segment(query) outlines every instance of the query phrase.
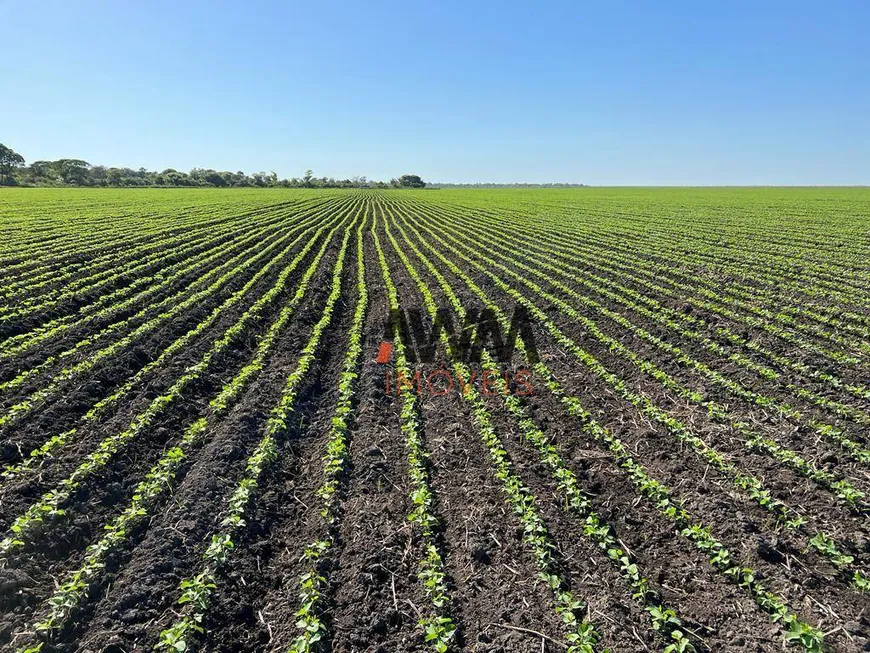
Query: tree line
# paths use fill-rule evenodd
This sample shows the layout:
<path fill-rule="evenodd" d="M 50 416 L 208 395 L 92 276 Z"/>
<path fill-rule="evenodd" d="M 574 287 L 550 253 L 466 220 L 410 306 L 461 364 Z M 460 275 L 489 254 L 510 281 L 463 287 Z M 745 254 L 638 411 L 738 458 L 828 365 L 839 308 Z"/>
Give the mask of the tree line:
<path fill-rule="evenodd" d="M 370 180 L 363 176 L 358 176 L 348 179 L 337 179 L 330 177 L 316 177 L 310 169 L 301 176 L 280 180 L 275 172 L 258 172 L 250 174 L 202 168 L 194 168 L 187 173 L 170 168 L 159 172 L 142 168 L 136 169 L 95 165 L 80 159 L 61 159 L 53 161 L 35 161 L 27 165 L 24 157 L 0 142 L 0 185 L 13 186 L 70 186 L 93 187 L 224 187 L 300 188 L 426 188 L 426 183 L 418 175 L 408 174 L 392 179 L 387 182 Z"/>

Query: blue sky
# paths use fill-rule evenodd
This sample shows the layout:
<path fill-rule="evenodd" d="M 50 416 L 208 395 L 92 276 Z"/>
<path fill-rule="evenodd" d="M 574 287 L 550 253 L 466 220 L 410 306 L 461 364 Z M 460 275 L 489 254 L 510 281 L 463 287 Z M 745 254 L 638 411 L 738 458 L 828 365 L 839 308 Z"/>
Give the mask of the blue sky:
<path fill-rule="evenodd" d="M 558 2 L 207 2 L 203 0 L 75 2 L 0 0 L 0 98 L 0 140 L 32 160 L 79 156 L 93 163 L 155 169 L 205 167 L 247 171 L 274 170 L 281 176 L 296 176 L 311 167 L 318 176 L 387 178 L 411 171 L 437 181 L 567 181 L 596 184 L 870 184 L 870 2 Z"/>

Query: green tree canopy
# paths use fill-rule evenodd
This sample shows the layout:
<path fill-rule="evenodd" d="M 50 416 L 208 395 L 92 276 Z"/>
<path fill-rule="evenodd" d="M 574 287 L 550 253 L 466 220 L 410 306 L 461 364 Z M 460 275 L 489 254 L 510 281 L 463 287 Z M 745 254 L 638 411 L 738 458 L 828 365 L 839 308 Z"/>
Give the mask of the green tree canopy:
<path fill-rule="evenodd" d="M 349 179 L 338 179 L 331 177 L 315 177 L 311 169 L 306 170 L 301 178 L 280 179 L 275 172 L 257 172 L 250 175 L 240 171 L 222 171 L 209 168 L 192 168 L 189 173 L 167 168 L 159 172 L 141 167 L 137 169 L 99 165 L 92 165 L 85 160 L 68 158 L 51 161 L 38 160 L 26 166 L 23 157 L 5 145 L 0 144 L 0 185 L 115 187 L 214 187 L 233 188 L 246 187 L 269 188 L 424 188 L 428 186 L 418 175 L 408 174 L 388 182 L 372 180 L 363 175 L 355 176 Z"/>
<path fill-rule="evenodd" d="M 24 157 L 0 142 L 0 184 L 5 185 L 10 185 L 14 183 L 14 179 L 12 175 L 13 170 L 19 166 L 23 165 L 25 161 Z"/>
<path fill-rule="evenodd" d="M 411 174 L 404 174 L 398 180 L 398 186 L 405 188 L 425 188 L 426 184 L 419 175 Z"/>
<path fill-rule="evenodd" d="M 64 183 L 70 185 L 84 185 L 88 178 L 88 172 L 91 167 L 89 163 L 83 160 L 73 159 L 61 159 L 53 163 Z"/>

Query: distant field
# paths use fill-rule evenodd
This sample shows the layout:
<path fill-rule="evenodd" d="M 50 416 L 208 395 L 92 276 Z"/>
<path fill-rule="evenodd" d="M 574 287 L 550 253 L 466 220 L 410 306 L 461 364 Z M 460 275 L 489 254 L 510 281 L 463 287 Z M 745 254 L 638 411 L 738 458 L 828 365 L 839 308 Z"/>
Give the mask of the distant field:
<path fill-rule="evenodd" d="M 0 649 L 14 651 L 458 651 L 493 652 L 870 650 L 870 189 L 591 189 L 394 191 L 2 189 L 0 198 Z"/>

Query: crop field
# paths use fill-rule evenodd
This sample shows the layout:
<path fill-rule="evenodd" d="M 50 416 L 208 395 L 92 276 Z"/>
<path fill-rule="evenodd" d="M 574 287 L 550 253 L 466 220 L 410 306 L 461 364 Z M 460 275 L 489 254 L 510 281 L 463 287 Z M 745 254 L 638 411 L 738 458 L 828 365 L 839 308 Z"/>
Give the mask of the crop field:
<path fill-rule="evenodd" d="M 242 651 L 309 652 L 868 651 L 870 643 L 870 189 L 582 189 L 390 191 L 334 190 L 8 189 L 0 199 L 0 649 L 20 652 Z"/>

